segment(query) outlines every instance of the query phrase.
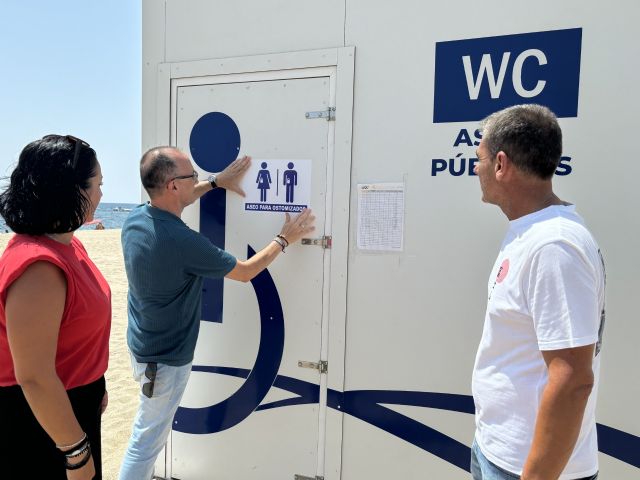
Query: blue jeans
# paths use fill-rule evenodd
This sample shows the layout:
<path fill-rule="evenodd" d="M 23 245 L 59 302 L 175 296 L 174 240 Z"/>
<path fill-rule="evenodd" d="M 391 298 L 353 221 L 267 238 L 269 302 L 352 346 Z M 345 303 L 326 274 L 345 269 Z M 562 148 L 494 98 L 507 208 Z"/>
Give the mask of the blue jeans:
<path fill-rule="evenodd" d="M 123 461 L 120 472 L 120 480 L 148 480 L 152 478 L 156 458 L 163 448 L 171 428 L 172 421 L 186 387 L 191 369 L 191 363 L 185 366 L 175 367 L 162 364 L 150 364 L 137 362 L 132 355 L 132 365 L 134 377 L 140 384 L 140 404 L 134 422 L 131 437 Z"/>
<path fill-rule="evenodd" d="M 471 472 L 473 480 L 516 480 L 520 479 L 520 476 L 509 472 L 499 467 L 488 460 L 481 451 L 475 440 L 474 440 L 471 451 Z M 594 476 L 585 478 L 579 480 L 596 480 L 598 476 L 597 472 Z"/>

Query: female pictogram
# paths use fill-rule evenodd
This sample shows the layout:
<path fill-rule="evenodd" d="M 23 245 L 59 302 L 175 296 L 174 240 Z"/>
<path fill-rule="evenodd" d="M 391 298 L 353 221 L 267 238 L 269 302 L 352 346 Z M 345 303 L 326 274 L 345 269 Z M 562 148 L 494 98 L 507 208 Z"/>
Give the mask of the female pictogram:
<path fill-rule="evenodd" d="M 270 185 L 272 182 L 270 173 L 267 169 L 267 163 L 262 161 L 261 166 L 261 170 L 259 170 L 258 175 L 256 181 L 257 187 L 260 191 L 260 202 L 267 202 L 267 190 L 270 189 Z"/>

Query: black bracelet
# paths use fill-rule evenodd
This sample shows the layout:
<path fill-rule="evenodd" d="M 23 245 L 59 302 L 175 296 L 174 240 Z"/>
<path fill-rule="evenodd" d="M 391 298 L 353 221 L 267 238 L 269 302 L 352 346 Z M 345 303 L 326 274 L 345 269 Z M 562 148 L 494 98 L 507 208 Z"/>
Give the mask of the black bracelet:
<path fill-rule="evenodd" d="M 289 246 L 289 242 L 284 235 L 280 234 L 279 234 L 275 236 L 278 238 L 279 238 L 284 241 L 286 245 L 284 246 L 288 247 Z"/>
<path fill-rule="evenodd" d="M 86 448 L 87 452 L 86 456 L 79 462 L 75 464 L 70 464 L 67 457 L 66 459 L 65 457 L 65 466 L 66 470 L 76 470 L 81 468 L 85 466 L 88 462 L 92 455 L 90 444 L 88 443 Z"/>
<path fill-rule="evenodd" d="M 71 452 L 66 453 L 65 456 L 68 460 L 71 459 L 82 456 L 86 451 L 90 449 L 89 443 L 85 443 L 82 447 L 75 450 Z"/>

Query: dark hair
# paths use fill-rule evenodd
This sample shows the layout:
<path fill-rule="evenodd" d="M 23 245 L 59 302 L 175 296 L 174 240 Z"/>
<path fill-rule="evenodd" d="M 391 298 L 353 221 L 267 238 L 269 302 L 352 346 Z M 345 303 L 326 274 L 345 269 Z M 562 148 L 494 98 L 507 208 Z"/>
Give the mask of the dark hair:
<path fill-rule="evenodd" d="M 518 169 L 544 179 L 551 178 L 559 165 L 562 149 L 562 132 L 555 116 L 551 110 L 544 106 L 531 104 L 513 106 L 492 114 L 482 122 L 483 139 L 492 157 L 496 156 L 499 151 L 505 152 Z"/>
<path fill-rule="evenodd" d="M 150 197 L 154 197 L 156 192 L 166 184 L 171 176 L 175 175 L 177 167 L 175 162 L 169 153 L 176 150 L 175 147 L 165 146 L 161 146 L 152 148 L 143 154 L 140 163 L 140 174 L 142 184 Z"/>
<path fill-rule="evenodd" d="M 82 143 L 75 168 L 72 164 L 75 152 L 77 140 L 58 135 L 49 135 L 43 139 L 34 141 L 25 146 L 21 153 L 16 167 L 9 178 L 9 186 L 0 196 L 0 213 L 9 227 L 17 233 L 40 235 L 47 233 L 67 233 L 78 229 L 84 222 L 90 206 L 90 201 L 85 191 L 90 187 L 89 179 L 96 175 L 97 161 L 95 151 L 86 144 Z"/>

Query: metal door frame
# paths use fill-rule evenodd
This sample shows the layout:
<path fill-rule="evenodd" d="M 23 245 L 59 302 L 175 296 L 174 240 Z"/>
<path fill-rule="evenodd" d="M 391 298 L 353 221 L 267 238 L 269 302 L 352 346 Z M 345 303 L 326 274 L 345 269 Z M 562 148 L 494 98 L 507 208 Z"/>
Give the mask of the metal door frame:
<path fill-rule="evenodd" d="M 253 81 L 328 76 L 331 81 L 329 106 L 335 108 L 335 121 L 330 122 L 327 155 L 327 201 L 325 229 L 333 238 L 330 254 L 324 256 L 324 271 L 329 274 L 323 286 L 323 313 L 321 339 L 321 359 L 329 363 L 328 373 L 320 377 L 320 407 L 317 475 L 327 480 L 339 480 L 341 475 L 341 459 L 343 424 L 342 412 L 327 410 L 327 389 L 344 392 L 344 371 L 347 287 L 347 265 L 349 245 L 349 211 L 351 187 L 352 126 L 355 47 L 344 47 L 330 49 L 230 58 L 158 64 L 158 76 L 156 134 L 156 144 L 174 145 L 176 137 L 176 115 L 177 91 L 179 87 L 218 83 L 235 83 L 249 80 Z M 171 478 L 171 443 L 170 437 L 165 449 L 164 462 L 159 458 L 155 468 L 164 463 L 164 477 Z"/>

